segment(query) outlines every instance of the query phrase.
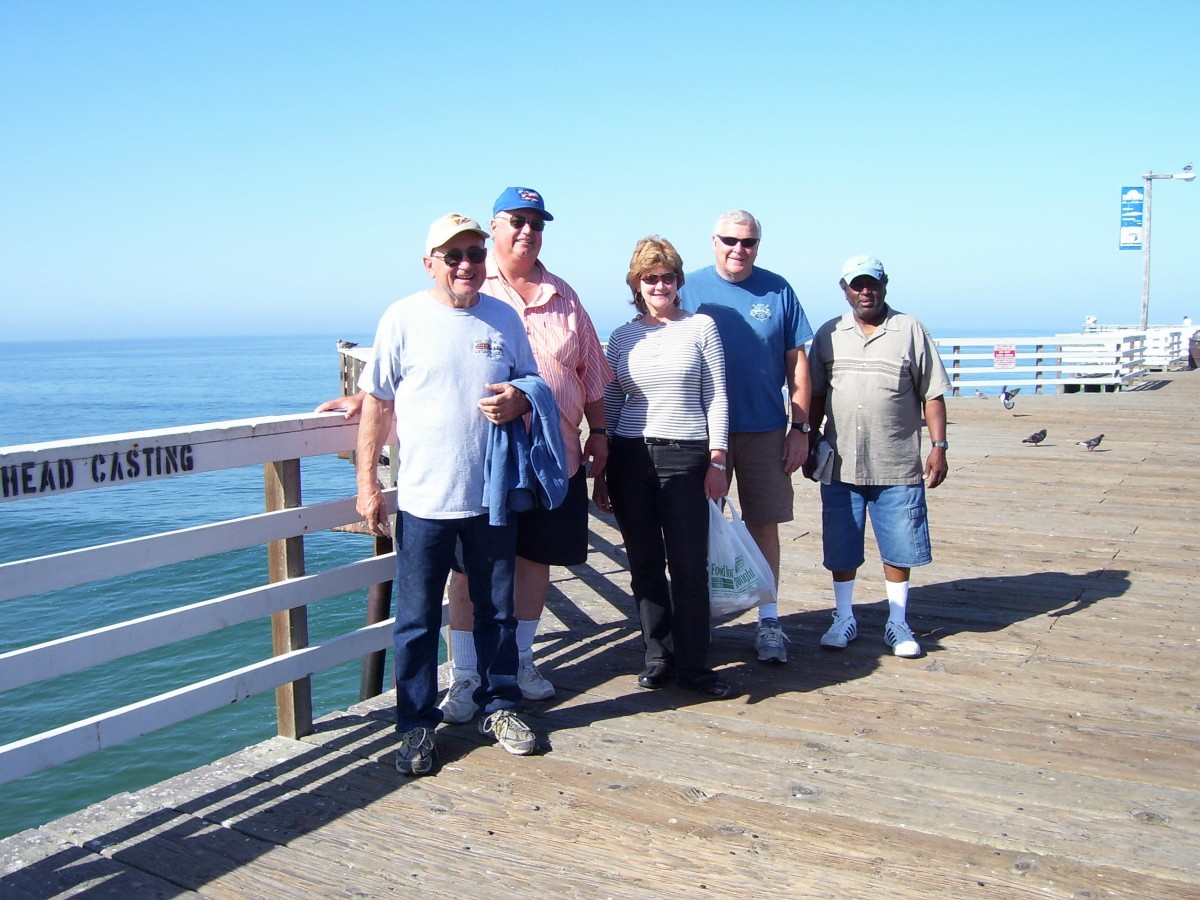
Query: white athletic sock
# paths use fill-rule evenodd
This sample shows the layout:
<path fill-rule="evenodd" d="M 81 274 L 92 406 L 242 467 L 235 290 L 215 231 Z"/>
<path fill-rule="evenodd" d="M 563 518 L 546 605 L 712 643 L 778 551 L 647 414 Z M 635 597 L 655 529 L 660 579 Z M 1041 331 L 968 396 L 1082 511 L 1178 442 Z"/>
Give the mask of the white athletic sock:
<path fill-rule="evenodd" d="M 775 603 L 763 604 L 758 607 L 758 617 L 760 623 L 765 619 L 771 618 L 778 619 L 778 602 Z"/>
<path fill-rule="evenodd" d="M 895 583 L 889 581 L 885 582 L 889 608 L 889 620 L 906 625 L 906 607 L 909 590 L 909 581 Z"/>
<path fill-rule="evenodd" d="M 455 669 L 463 670 L 478 676 L 478 665 L 473 632 L 456 630 L 451 629 L 450 634 L 450 642 L 451 661 Z"/>
<path fill-rule="evenodd" d="M 534 620 L 518 620 L 516 632 L 516 643 L 519 655 L 531 657 L 534 640 L 541 620 Z"/>
<path fill-rule="evenodd" d="M 855 579 L 843 582 L 833 582 L 833 589 L 836 607 L 836 617 L 841 618 L 848 618 L 853 616 L 852 602 L 856 583 Z"/>

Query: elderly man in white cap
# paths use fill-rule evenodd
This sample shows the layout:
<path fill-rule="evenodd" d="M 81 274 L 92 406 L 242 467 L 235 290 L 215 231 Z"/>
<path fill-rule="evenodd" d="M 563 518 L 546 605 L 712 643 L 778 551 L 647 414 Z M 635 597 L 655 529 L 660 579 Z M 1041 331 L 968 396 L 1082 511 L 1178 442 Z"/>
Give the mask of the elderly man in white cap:
<path fill-rule="evenodd" d="M 931 336 L 918 320 L 887 306 L 888 277 L 880 260 L 870 256 L 857 256 L 845 261 L 839 283 L 851 310 L 823 325 L 816 333 L 809 355 L 812 392 L 810 421 L 814 434 L 819 430 L 835 452 L 831 479 L 822 485 L 824 565 L 832 574 L 835 605 L 834 622 L 820 640 L 821 647 L 840 651 L 859 634 L 852 606 L 856 573 L 864 561 L 865 523 L 869 513 L 883 565 L 889 612 L 883 638 L 897 657 L 919 657 L 923 652 L 906 622 L 910 568 L 932 562 L 925 492 L 940 485 L 947 475 L 946 409 L 943 394 L 952 387 Z M 923 464 L 921 458 L 921 435 L 923 420 L 932 446 Z M 812 478 L 815 460 L 811 455 L 803 470 Z"/>
<path fill-rule="evenodd" d="M 387 534 L 388 520 L 375 463 L 394 421 L 398 443 L 394 652 L 398 748 L 394 764 L 402 774 L 421 775 L 431 772 L 435 755 L 434 730 L 444 717 L 437 705 L 437 673 L 443 590 L 459 543 L 475 614 L 474 642 L 481 676 L 473 697 L 483 716 L 479 728 L 512 754 L 526 755 L 535 751 L 536 736 L 512 711 L 522 697 L 517 682 L 518 661 L 514 607 L 515 518 L 502 525 L 491 524 L 485 502 L 485 462 L 490 423 L 504 424 L 531 410 L 523 393 L 509 390 L 511 380 L 537 375 L 537 366 L 520 318 L 509 305 L 479 292 L 485 278 L 487 231 L 469 217 L 451 213 L 436 220 L 429 230 L 423 263 L 434 285 L 396 302 L 385 311 L 378 325 L 371 362 L 365 368 L 358 386 L 365 392 L 357 449 L 358 510 L 373 534 Z"/>

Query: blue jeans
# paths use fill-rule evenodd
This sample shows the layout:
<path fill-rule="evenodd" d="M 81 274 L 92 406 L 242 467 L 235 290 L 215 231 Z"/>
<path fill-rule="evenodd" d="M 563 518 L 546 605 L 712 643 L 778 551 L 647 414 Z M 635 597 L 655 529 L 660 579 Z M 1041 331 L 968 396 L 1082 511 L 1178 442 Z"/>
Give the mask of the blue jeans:
<path fill-rule="evenodd" d="M 487 514 L 458 519 L 424 519 L 400 510 L 395 533 L 397 610 L 393 634 L 397 729 L 401 733 L 420 727 L 433 728 L 443 720 L 437 705 L 438 642 L 446 580 L 454 558 L 456 543 L 461 541 L 470 597 L 474 610 L 474 633 L 481 683 L 473 698 L 485 714 L 515 707 L 521 696 L 517 681 L 516 619 L 514 610 L 513 579 L 516 535 L 515 516 L 504 526 L 489 526 Z"/>
<path fill-rule="evenodd" d="M 835 481 L 821 487 L 823 530 L 824 567 L 833 572 L 857 570 L 864 562 L 865 527 L 868 511 L 882 562 L 900 569 L 926 565 L 932 561 L 924 484 L 887 486 L 857 485 Z"/>
<path fill-rule="evenodd" d="M 674 662 L 680 682 L 695 682 L 709 672 L 707 661 L 710 621 L 708 582 L 708 507 L 703 484 L 710 463 L 706 442 L 665 442 L 649 444 L 644 439 L 613 437 L 606 472 L 612 507 L 624 540 L 631 576 L 631 588 L 637 605 L 646 649 L 645 663 Z"/>

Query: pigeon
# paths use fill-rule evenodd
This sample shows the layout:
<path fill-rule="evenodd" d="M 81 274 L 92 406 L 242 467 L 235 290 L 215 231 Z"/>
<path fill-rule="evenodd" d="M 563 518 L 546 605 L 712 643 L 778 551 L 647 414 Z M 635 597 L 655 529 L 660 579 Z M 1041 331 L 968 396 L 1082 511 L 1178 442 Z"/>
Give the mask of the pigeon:
<path fill-rule="evenodd" d="M 986 394 L 980 390 L 976 388 L 975 394 L 978 399 L 986 399 Z"/>
<path fill-rule="evenodd" d="M 1003 406 L 1007 410 L 1012 410 L 1015 405 L 1014 397 L 1019 393 L 1021 387 L 1017 387 L 1010 390 L 1005 385 L 1001 391 L 1001 398 Z"/>
<path fill-rule="evenodd" d="M 341 339 L 337 339 L 337 347 L 340 349 L 350 349 L 358 346 L 358 342 L 350 341 Z"/>
<path fill-rule="evenodd" d="M 1022 443 L 1037 445 L 1041 443 L 1047 436 L 1047 429 L 1042 429 L 1036 432 L 1035 432 L 1022 440 Z"/>
<path fill-rule="evenodd" d="M 1103 432 L 1094 438 L 1076 442 L 1077 445 L 1085 447 L 1090 452 L 1095 450 L 1095 449 L 1101 442 L 1104 437 Z"/>

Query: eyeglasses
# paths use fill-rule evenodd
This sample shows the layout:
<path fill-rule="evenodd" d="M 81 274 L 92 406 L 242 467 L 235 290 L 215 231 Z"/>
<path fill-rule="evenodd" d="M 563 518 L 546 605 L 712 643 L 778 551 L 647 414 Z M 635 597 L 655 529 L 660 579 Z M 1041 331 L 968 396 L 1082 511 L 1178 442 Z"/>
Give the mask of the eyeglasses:
<path fill-rule="evenodd" d="M 677 273 L 671 272 L 660 275 L 652 274 L 641 275 L 640 280 L 644 283 L 652 286 L 657 284 L 661 281 L 665 285 L 670 286 L 675 284 L 677 280 Z"/>
<path fill-rule="evenodd" d="M 738 238 L 729 236 L 717 235 L 718 239 L 727 246 L 732 247 L 739 244 L 746 249 L 752 249 L 756 247 L 761 238 Z"/>
<path fill-rule="evenodd" d="M 546 223 L 544 219 L 537 217 L 531 217 L 512 215 L 508 215 L 507 220 L 515 231 L 520 231 L 528 224 L 531 229 L 535 232 L 543 232 Z"/>
<path fill-rule="evenodd" d="M 441 254 L 431 253 L 431 257 L 443 260 L 451 268 L 457 268 L 463 261 L 464 257 L 471 263 L 476 265 L 484 262 L 487 255 L 487 248 L 474 246 L 464 250 L 454 249 Z"/>

